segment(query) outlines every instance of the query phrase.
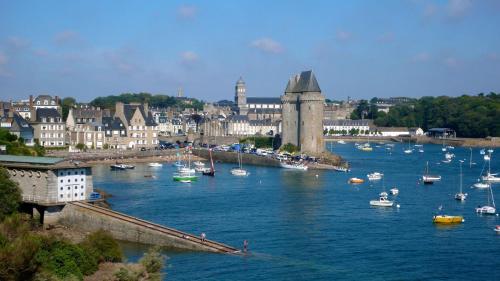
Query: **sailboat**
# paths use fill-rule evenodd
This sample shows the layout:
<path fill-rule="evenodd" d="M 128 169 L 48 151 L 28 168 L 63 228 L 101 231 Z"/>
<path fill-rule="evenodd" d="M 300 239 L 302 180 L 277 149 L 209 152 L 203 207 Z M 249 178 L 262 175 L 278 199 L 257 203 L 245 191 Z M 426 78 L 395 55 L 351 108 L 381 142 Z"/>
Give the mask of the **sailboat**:
<path fill-rule="evenodd" d="M 427 160 L 426 167 L 426 171 L 422 177 L 422 180 L 424 184 L 432 184 L 437 181 L 439 181 L 441 180 L 441 176 L 439 175 L 433 175 L 429 174 L 429 164 Z"/>
<path fill-rule="evenodd" d="M 445 140 L 443 139 L 442 151 L 445 152 L 446 151 Z"/>
<path fill-rule="evenodd" d="M 455 199 L 460 201 L 464 201 L 466 199 L 467 195 L 467 193 L 463 193 L 462 188 L 463 177 L 462 170 L 462 165 L 463 161 L 461 159 L 460 162 L 460 189 L 459 193 L 455 194 Z"/>
<path fill-rule="evenodd" d="M 487 205 L 477 207 L 476 210 L 477 213 L 482 214 L 495 215 L 496 213 L 496 208 L 495 204 L 492 189 L 490 184 L 489 188 L 488 199 Z"/>
<path fill-rule="evenodd" d="M 180 158 L 180 154 L 177 148 L 176 157 L 177 155 L 177 159 L 173 164 L 173 166 L 179 168 L 179 167 L 183 167 L 185 165 L 183 164 L 182 163 L 182 162 Z"/>
<path fill-rule="evenodd" d="M 478 181 L 477 183 L 473 184 L 473 187 L 480 189 L 490 188 L 490 183 L 483 181 L 481 181 L 481 177 L 483 174 L 487 161 L 485 161 L 483 165 L 483 167 L 481 171 L 479 176 Z"/>
<path fill-rule="evenodd" d="M 413 151 L 410 146 L 411 136 L 408 140 L 408 149 L 404 150 L 404 153 L 407 154 L 411 154 Z"/>
<path fill-rule="evenodd" d="M 249 172 L 242 168 L 242 158 L 240 150 L 238 152 L 238 158 L 239 166 L 231 169 L 231 174 L 237 176 L 248 176 L 249 174 Z"/>
<path fill-rule="evenodd" d="M 196 177 L 195 170 L 191 168 L 190 153 L 189 155 L 188 166 L 186 167 L 180 167 L 177 172 L 173 174 L 173 180 L 185 183 L 189 183 L 198 179 L 198 175 Z"/>
<path fill-rule="evenodd" d="M 212 149 L 209 149 L 210 162 L 211 166 L 210 168 L 205 168 L 202 172 L 202 174 L 208 176 L 212 176 L 212 178 L 215 174 L 215 172 L 214 165 L 212 155 Z"/>
<path fill-rule="evenodd" d="M 496 176 L 499 174 L 497 173 L 492 174 L 491 171 L 491 152 L 489 152 L 489 157 L 487 161 L 485 157 L 485 159 L 488 163 L 488 173 L 484 176 L 482 176 L 482 180 L 487 182 L 490 183 L 499 183 L 500 181 L 500 177 Z"/>

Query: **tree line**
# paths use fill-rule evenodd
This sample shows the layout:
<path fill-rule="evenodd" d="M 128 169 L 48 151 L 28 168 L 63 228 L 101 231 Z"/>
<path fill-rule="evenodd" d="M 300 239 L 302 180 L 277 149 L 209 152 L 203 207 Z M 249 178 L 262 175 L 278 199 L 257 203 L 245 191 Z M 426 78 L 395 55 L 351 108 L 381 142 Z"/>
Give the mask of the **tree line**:
<path fill-rule="evenodd" d="M 390 108 L 388 113 L 379 110 L 373 98 L 371 101 L 361 100 L 357 107 L 351 115 L 351 119 L 373 119 L 375 125 L 383 127 L 420 127 L 425 131 L 431 128 L 450 128 L 456 131 L 458 137 L 482 138 L 491 136 L 496 137 L 500 136 L 500 94 L 492 92 L 488 94 L 481 93 L 475 96 L 464 95 L 457 97 L 440 96 L 438 97 L 423 97 L 407 103 L 394 105 Z"/>
<path fill-rule="evenodd" d="M 149 106 L 163 108 L 172 107 L 176 107 L 182 110 L 186 108 L 193 108 L 197 110 L 202 110 L 203 108 L 204 102 L 193 98 L 181 99 L 172 96 L 157 94 L 159 95 L 155 95 L 148 93 L 123 93 L 119 95 L 112 95 L 104 97 L 98 97 L 91 101 L 90 105 L 106 109 L 114 109 L 117 102 L 130 103 L 134 102 L 143 103 L 148 103 Z"/>

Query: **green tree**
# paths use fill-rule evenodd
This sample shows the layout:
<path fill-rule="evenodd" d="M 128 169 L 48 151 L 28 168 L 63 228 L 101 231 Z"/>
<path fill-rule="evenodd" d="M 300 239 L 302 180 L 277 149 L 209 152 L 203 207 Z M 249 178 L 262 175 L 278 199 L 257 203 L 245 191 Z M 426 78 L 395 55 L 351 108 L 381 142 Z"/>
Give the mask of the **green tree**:
<path fill-rule="evenodd" d="M 79 143 L 74 147 L 82 151 L 85 150 L 87 149 L 85 148 L 87 148 L 85 144 L 81 143 Z"/>
<path fill-rule="evenodd" d="M 11 214 L 17 210 L 22 200 L 21 196 L 21 192 L 19 188 L 17 183 L 11 180 L 8 171 L 4 168 L 0 166 L 0 221 L 2 221 L 7 215 Z"/>
<path fill-rule="evenodd" d="M 284 144 L 281 149 L 282 150 L 292 154 L 299 151 L 298 147 L 290 143 L 286 143 L 288 144 Z"/>
<path fill-rule="evenodd" d="M 123 258 L 123 253 L 119 245 L 116 240 L 112 237 L 110 233 L 100 230 L 87 236 L 84 241 L 81 242 L 80 245 L 85 251 L 86 253 L 90 254 L 99 262 L 121 262 Z"/>
<path fill-rule="evenodd" d="M 66 120 L 69 112 L 69 109 L 75 106 L 76 102 L 76 101 L 74 98 L 70 97 L 66 97 L 62 99 L 61 104 L 63 119 L 64 120 Z"/>

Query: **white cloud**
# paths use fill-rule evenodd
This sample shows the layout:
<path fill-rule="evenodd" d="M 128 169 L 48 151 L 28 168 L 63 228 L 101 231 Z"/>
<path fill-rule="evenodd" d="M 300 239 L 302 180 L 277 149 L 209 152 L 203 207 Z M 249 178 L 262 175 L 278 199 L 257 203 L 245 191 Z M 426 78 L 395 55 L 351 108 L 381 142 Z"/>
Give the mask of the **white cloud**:
<path fill-rule="evenodd" d="M 270 38 L 261 38 L 254 40 L 251 44 L 251 46 L 265 52 L 270 53 L 278 54 L 283 52 L 285 50 L 284 49 L 280 43 Z"/>
<path fill-rule="evenodd" d="M 190 64 L 195 62 L 198 61 L 199 57 L 195 52 L 190 51 L 186 51 L 181 53 L 181 59 L 183 63 Z"/>
<path fill-rule="evenodd" d="M 450 0 L 448 3 L 446 8 L 448 16 L 452 18 L 459 18 L 463 16 L 469 11 L 472 6 L 472 1 L 470 0 Z"/>
<path fill-rule="evenodd" d="M 3 65 L 5 65 L 7 63 L 8 59 L 6 55 L 2 52 L 0 50 L 0 66 Z"/>
<path fill-rule="evenodd" d="M 452 57 L 448 57 L 444 59 L 444 64 L 450 67 L 454 67 L 458 65 L 458 60 L 456 58 Z"/>
<path fill-rule="evenodd" d="M 352 34 L 350 32 L 343 30 L 341 30 L 336 33 L 336 38 L 340 41 L 347 41 L 351 39 L 352 38 Z"/>
<path fill-rule="evenodd" d="M 430 60 L 430 55 L 426 52 L 423 52 L 416 54 L 412 59 L 413 62 L 426 62 Z"/>
<path fill-rule="evenodd" d="M 193 19 L 195 18 L 197 13 L 197 9 L 195 6 L 189 5 L 181 5 L 177 10 L 177 17 L 180 19 L 188 20 Z"/>
<path fill-rule="evenodd" d="M 58 33 L 55 35 L 54 40 L 56 44 L 61 45 L 76 43 L 81 43 L 82 40 L 80 36 L 77 32 L 71 30 L 67 30 Z"/>

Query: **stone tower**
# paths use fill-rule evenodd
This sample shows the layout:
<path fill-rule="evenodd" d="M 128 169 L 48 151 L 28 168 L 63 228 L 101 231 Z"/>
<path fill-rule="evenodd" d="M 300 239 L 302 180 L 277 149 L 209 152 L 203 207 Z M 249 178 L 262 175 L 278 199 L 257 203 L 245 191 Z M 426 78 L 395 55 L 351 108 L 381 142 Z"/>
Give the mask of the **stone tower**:
<path fill-rule="evenodd" d="M 282 104 L 282 144 L 291 143 L 299 147 L 301 152 L 313 155 L 321 154 L 324 150 L 323 127 L 324 104 L 325 98 L 322 94 L 317 81 L 312 71 L 305 71 L 291 78 L 288 83 L 283 96 L 281 96 Z"/>
<path fill-rule="evenodd" d="M 241 76 L 240 79 L 236 82 L 235 89 L 235 104 L 238 108 L 239 115 L 247 115 L 248 110 L 247 106 L 246 93 L 246 87 L 245 83 L 242 78 Z"/>

